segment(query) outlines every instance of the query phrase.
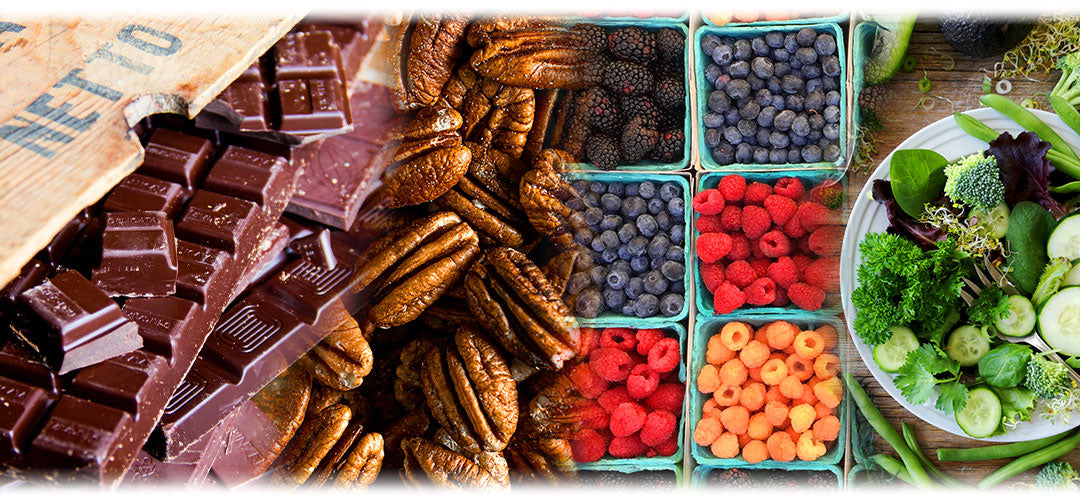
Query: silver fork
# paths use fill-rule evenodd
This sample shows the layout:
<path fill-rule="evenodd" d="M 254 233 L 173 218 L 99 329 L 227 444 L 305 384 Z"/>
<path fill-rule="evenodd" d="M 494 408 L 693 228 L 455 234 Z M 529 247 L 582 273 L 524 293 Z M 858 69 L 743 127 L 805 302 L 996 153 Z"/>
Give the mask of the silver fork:
<path fill-rule="evenodd" d="M 1057 354 L 1042 338 L 1036 330 L 1026 336 L 1010 336 L 996 331 L 996 338 L 1011 343 L 1017 343 L 1028 344 L 1042 353 L 1046 353 L 1050 359 L 1065 366 L 1071 379 L 1080 387 L 1080 375 Z M 1014 285 L 1009 282 L 1006 276 L 990 261 L 989 257 L 984 256 L 984 266 L 980 266 L 977 262 L 974 266 L 976 274 L 984 287 L 996 284 L 1001 287 L 1008 294 L 1017 294 L 1018 292 Z M 965 277 L 963 279 L 967 288 L 961 290 L 961 297 L 969 307 L 973 304 L 976 297 L 981 293 L 982 289 L 978 284 Z M 985 266 L 986 274 L 981 270 Z M 968 289 L 975 294 L 969 293 Z"/>

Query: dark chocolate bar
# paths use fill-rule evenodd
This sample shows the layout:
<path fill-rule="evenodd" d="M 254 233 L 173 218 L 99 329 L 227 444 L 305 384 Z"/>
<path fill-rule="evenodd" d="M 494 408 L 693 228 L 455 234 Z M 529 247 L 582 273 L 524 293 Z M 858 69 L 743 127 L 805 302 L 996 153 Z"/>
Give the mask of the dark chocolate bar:
<path fill-rule="evenodd" d="M 226 438 L 234 420 L 231 415 L 224 420 L 214 430 L 192 445 L 185 454 L 172 463 L 161 462 L 144 451 L 140 450 L 125 477 L 124 484 L 136 485 L 181 486 L 193 489 L 198 489 L 206 484 L 212 466 L 221 456 L 227 442 Z"/>
<path fill-rule="evenodd" d="M 109 296 L 166 296 L 175 292 L 178 268 L 176 242 L 172 220 L 168 219 L 165 212 L 143 211 L 139 212 L 110 212 L 103 215 L 102 255 L 100 263 L 93 271 L 93 283 Z"/>
<path fill-rule="evenodd" d="M 185 200 L 184 189 L 179 184 L 141 174 L 133 174 L 126 177 L 115 187 L 107 197 L 103 206 L 105 212 L 159 211 L 165 213 L 168 218 L 173 218 Z"/>
<path fill-rule="evenodd" d="M 249 483 L 257 479 L 267 471 L 284 448 L 287 438 L 280 429 L 252 400 L 248 399 L 238 407 L 224 437 L 225 446 L 212 467 L 214 473 L 228 488 L 235 488 Z M 216 430 L 221 428 L 220 423 Z"/>
<path fill-rule="evenodd" d="M 331 233 L 327 228 L 320 228 L 312 234 L 296 239 L 288 244 L 289 247 L 292 251 L 297 253 L 300 257 L 314 264 L 319 267 L 327 269 L 333 269 L 337 266 L 337 261 L 332 248 Z"/>

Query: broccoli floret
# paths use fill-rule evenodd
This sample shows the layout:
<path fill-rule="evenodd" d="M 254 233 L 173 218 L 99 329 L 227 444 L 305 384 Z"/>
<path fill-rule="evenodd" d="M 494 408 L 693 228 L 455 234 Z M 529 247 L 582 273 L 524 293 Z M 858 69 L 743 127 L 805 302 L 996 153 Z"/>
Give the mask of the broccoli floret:
<path fill-rule="evenodd" d="M 982 151 L 968 156 L 957 162 L 946 166 L 945 171 L 946 178 L 945 193 L 954 203 L 962 203 L 974 209 L 988 209 L 1004 201 L 1004 188 L 994 155 L 986 156 Z"/>
<path fill-rule="evenodd" d="M 1071 105 L 1075 107 L 1080 107 L 1080 52 L 1074 52 L 1063 57 L 1058 60 L 1057 66 L 1062 72 L 1060 79 L 1049 95 L 1062 97 Z"/>
<path fill-rule="evenodd" d="M 1078 489 L 1077 481 L 1080 480 L 1080 476 L 1069 463 L 1061 461 L 1055 461 L 1046 464 L 1038 473 L 1036 479 L 1036 488 L 1055 489 L 1061 488 Z"/>
<path fill-rule="evenodd" d="M 1072 390 L 1072 383 L 1065 366 L 1049 359 L 1044 355 L 1034 355 L 1027 365 L 1027 372 L 1023 381 L 1023 385 L 1034 392 L 1036 397 L 1042 399 L 1057 399 Z"/>

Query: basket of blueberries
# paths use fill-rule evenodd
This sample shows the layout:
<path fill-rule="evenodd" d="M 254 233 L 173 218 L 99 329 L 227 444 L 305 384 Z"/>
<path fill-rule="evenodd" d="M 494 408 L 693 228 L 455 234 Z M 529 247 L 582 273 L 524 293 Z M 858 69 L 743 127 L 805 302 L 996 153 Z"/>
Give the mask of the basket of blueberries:
<path fill-rule="evenodd" d="M 698 102 L 700 154 L 702 167 L 707 170 L 761 170 L 764 165 L 772 169 L 832 168 L 842 165 L 846 141 L 846 90 L 843 84 L 846 70 L 841 30 L 837 24 L 817 24 L 808 26 L 703 27 L 696 32 L 695 41 Z"/>
<path fill-rule="evenodd" d="M 688 255 L 690 187 L 688 176 L 677 174 L 599 173 L 566 173 L 573 187 L 581 194 L 583 203 L 571 205 L 585 225 L 574 229 L 575 241 L 584 248 L 566 288 L 566 300 L 582 325 L 619 318 L 637 318 L 629 323 L 636 327 L 679 321 L 687 317 L 690 276 L 687 270 Z"/>

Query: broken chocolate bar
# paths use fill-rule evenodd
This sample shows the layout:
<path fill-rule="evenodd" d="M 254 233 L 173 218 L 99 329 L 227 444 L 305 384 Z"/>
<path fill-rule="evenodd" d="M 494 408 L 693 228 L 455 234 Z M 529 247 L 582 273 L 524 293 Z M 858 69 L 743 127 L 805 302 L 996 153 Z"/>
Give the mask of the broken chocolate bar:
<path fill-rule="evenodd" d="M 102 255 L 100 265 L 95 268 L 93 274 L 93 283 L 109 296 L 166 296 L 175 292 L 178 268 L 176 242 L 172 221 L 166 218 L 165 212 L 149 211 L 145 212 L 113 212 L 105 214 L 102 241 Z"/>

